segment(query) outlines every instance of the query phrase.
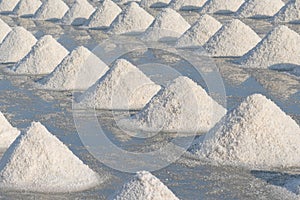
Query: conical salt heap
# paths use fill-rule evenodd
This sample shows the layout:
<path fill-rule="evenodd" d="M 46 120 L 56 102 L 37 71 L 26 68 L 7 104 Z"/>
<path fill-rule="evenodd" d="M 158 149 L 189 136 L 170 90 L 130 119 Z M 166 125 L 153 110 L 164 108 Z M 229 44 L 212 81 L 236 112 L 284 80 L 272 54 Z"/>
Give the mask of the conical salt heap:
<path fill-rule="evenodd" d="M 118 124 L 127 130 L 140 130 L 150 132 L 155 132 L 159 131 L 166 132 L 173 132 L 202 133 L 206 132 L 218 122 L 226 113 L 226 109 L 213 100 L 206 92 L 203 88 L 189 78 L 181 76 L 177 78 L 168 86 L 151 99 L 151 100 L 144 109 L 134 116 L 128 119 L 121 119 Z"/>
<path fill-rule="evenodd" d="M 247 0 L 239 9 L 236 14 L 237 16 L 242 18 L 259 17 L 271 17 L 275 15 L 285 4 L 285 3 L 280 0 Z"/>
<path fill-rule="evenodd" d="M 141 7 L 150 8 L 164 7 L 169 4 L 171 0 L 141 0 L 140 5 Z"/>
<path fill-rule="evenodd" d="M 69 9 L 69 7 L 61 0 L 45 0 L 42 5 L 37 11 L 34 16 L 35 19 L 40 20 L 57 20 L 62 18 L 66 13 Z"/>
<path fill-rule="evenodd" d="M 143 108 L 150 100 L 160 89 L 161 87 L 153 82 L 135 66 L 126 60 L 122 59 L 118 59 L 114 64 L 112 68 L 100 79 L 83 94 L 80 103 L 82 106 L 87 108 L 106 109 L 126 110 L 128 109 L 133 110 L 137 110 Z"/>
<path fill-rule="evenodd" d="M 183 10 L 198 9 L 202 7 L 206 2 L 208 0 L 172 0 L 169 5 L 169 8 L 171 8 L 175 10 Z"/>
<path fill-rule="evenodd" d="M 76 0 L 61 20 L 63 24 L 70 25 L 80 25 L 84 24 L 87 20 L 92 14 L 95 10 L 95 8 L 86 0 Z"/>
<path fill-rule="evenodd" d="M 239 165 L 256 169 L 263 169 L 287 167 L 300 167 L 300 158 L 299 156 L 300 150 L 299 146 L 300 142 L 300 128 L 296 122 L 282 111 L 276 104 L 262 95 L 255 94 L 248 97 L 236 108 L 231 111 L 209 132 L 202 145 L 200 144 L 195 149 L 196 154 L 212 160 L 222 164 Z"/>
<path fill-rule="evenodd" d="M 116 200 L 179 200 L 168 187 L 163 184 L 159 179 L 154 176 L 149 172 L 145 171 L 139 171 L 141 172 L 137 172 L 135 176 L 127 183 L 123 186 L 123 187 L 113 199 Z"/>
<path fill-rule="evenodd" d="M 59 43 L 50 35 L 46 35 L 41 38 L 32 48 L 30 52 L 19 62 L 13 67 L 13 71 L 18 74 L 28 74 L 32 75 L 47 74 L 52 72 L 58 64 L 62 61 L 64 57 L 68 55 L 69 52 Z"/>
<path fill-rule="evenodd" d="M 213 56 L 220 57 L 235 57 L 242 56 L 259 43 L 261 39 L 251 28 L 239 20 L 237 18 L 226 24 L 213 36 L 212 36 L 204 46 L 208 53 Z"/>
<path fill-rule="evenodd" d="M 290 0 L 275 16 L 274 14 L 273 21 L 277 23 L 283 22 L 287 23 L 288 22 L 299 22 L 300 20 L 300 0 Z"/>
<path fill-rule="evenodd" d="M 2 20 L 0 18 L 0 45 L 4 39 L 12 29 Z"/>
<path fill-rule="evenodd" d="M 20 0 L 1 0 L 0 3 L 0 12 L 12 12 L 13 10 L 17 5 Z"/>
<path fill-rule="evenodd" d="M 83 46 L 80 46 L 72 51 L 55 69 L 52 73 L 46 76 L 39 81 L 40 87 L 44 89 L 57 90 L 86 90 L 107 72 L 109 68 L 95 55 Z"/>
<path fill-rule="evenodd" d="M 21 16 L 33 16 L 42 4 L 43 3 L 39 0 L 20 0 L 16 7 L 15 7 L 13 11 L 16 15 Z"/>
<path fill-rule="evenodd" d="M 236 12 L 245 1 L 243 0 L 225 0 L 227 1 L 221 0 L 208 0 L 203 6 L 201 10 L 202 13 L 223 13 L 232 12 Z"/>
<path fill-rule="evenodd" d="M 169 8 L 164 8 L 161 12 L 155 19 L 153 23 L 151 25 L 145 32 L 143 36 L 143 39 L 150 41 L 154 41 L 162 39 L 177 38 L 179 37 L 186 31 L 190 28 L 190 24 L 187 22 L 185 20 L 181 15 L 174 10 Z"/>
<path fill-rule="evenodd" d="M 123 10 L 112 23 L 110 27 L 110 33 L 117 34 L 129 33 L 136 32 L 142 32 L 144 31 L 150 26 L 154 19 L 155 18 L 142 8 L 136 3 L 132 2 L 123 9 Z"/>
<path fill-rule="evenodd" d="M 69 150 L 62 142 L 49 132 L 43 125 L 38 122 L 33 122 L 28 130 L 19 137 L 17 139 L 10 147 L 4 155 L 0 162 L 0 188 L 5 189 L 14 190 L 31 191 L 36 192 L 65 193 L 79 191 L 88 189 L 97 185 L 103 181 L 100 177 Z"/>
<path fill-rule="evenodd" d="M 293 64 L 300 65 L 300 60 L 299 58 L 300 54 L 300 50 L 299 46 L 300 42 L 300 35 L 287 27 L 283 25 L 276 27 L 265 36 L 259 44 L 237 61 L 238 62 L 245 67 L 254 68 L 267 68 L 274 65 L 287 64 Z"/>
<path fill-rule="evenodd" d="M 86 24 L 88 27 L 93 28 L 98 28 L 109 27 L 111 24 L 115 19 L 122 11 L 122 10 L 117 4 L 110 0 L 104 0 L 94 13 L 92 14 Z"/>
<path fill-rule="evenodd" d="M 178 39 L 176 43 L 177 47 L 182 47 L 201 46 L 205 44 L 222 26 L 222 24 L 214 18 L 206 14 L 204 14 L 198 19 L 196 23 L 192 25 L 192 27 L 188 30 Z"/>
<path fill-rule="evenodd" d="M 20 133 L 20 131 L 16 128 L 13 127 L 7 120 L 4 115 L 0 112 L 0 149 L 5 149 L 9 147 L 19 135 Z"/>
<path fill-rule="evenodd" d="M 0 45 L 0 63 L 10 63 L 17 62 L 21 59 L 28 54 L 31 49 L 31 48 L 37 41 L 35 37 L 28 31 L 26 30 L 22 27 L 14 27 L 10 33 L 5 37 L 3 41 Z"/>

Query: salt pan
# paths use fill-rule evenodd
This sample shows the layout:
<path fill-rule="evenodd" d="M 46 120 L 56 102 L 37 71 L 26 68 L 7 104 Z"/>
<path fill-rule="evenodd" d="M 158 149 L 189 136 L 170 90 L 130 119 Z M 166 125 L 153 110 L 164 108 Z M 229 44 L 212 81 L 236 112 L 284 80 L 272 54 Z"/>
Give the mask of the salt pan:
<path fill-rule="evenodd" d="M 39 0 L 20 0 L 16 7 L 15 7 L 13 11 L 16 15 L 21 16 L 33 16 L 35 13 L 39 8 L 42 4 L 43 3 Z"/>
<path fill-rule="evenodd" d="M 140 6 L 148 8 L 152 7 L 155 8 L 160 7 L 164 7 L 169 4 L 171 0 L 143 0 L 140 2 Z"/>
<path fill-rule="evenodd" d="M 221 13 L 232 12 L 236 12 L 244 2 L 244 0 L 225 0 L 227 1 L 221 0 L 208 0 L 203 6 L 201 10 L 202 13 Z"/>
<path fill-rule="evenodd" d="M 61 0 L 45 0 L 42 5 L 37 11 L 34 16 L 35 19 L 40 20 L 54 20 L 61 19 L 66 13 L 69 9 L 69 7 Z"/>
<path fill-rule="evenodd" d="M 273 17 L 273 21 L 277 23 L 284 22 L 299 22 L 300 20 L 300 0 L 291 0 Z"/>
<path fill-rule="evenodd" d="M 3 40 L 12 29 L 3 21 L 0 19 L 0 44 L 1 44 Z"/>
<path fill-rule="evenodd" d="M 7 120 L 4 115 L 0 112 L 0 149 L 5 149 L 9 147 L 14 141 L 18 136 L 20 133 L 20 131 L 16 128 L 13 127 Z"/>
<path fill-rule="evenodd" d="M 177 10 L 185 10 L 198 9 L 202 7 L 205 3 L 208 0 L 172 0 L 169 5 L 170 8 Z"/>
<path fill-rule="evenodd" d="M 12 12 L 13 10 L 17 5 L 20 0 L 1 0 L 0 3 L 0 12 Z"/>

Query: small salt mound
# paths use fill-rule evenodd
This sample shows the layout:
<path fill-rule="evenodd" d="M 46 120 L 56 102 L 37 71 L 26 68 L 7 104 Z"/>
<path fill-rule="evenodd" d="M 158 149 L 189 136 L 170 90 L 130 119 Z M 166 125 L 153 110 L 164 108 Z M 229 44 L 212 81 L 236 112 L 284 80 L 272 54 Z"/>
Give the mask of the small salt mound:
<path fill-rule="evenodd" d="M 20 1 L 14 9 L 13 11 L 16 15 L 21 16 L 33 16 L 42 4 L 43 3 L 39 0 L 20 0 Z"/>
<path fill-rule="evenodd" d="M 37 11 L 34 16 L 35 19 L 40 20 L 54 20 L 61 19 L 66 13 L 69 9 L 69 7 L 61 0 L 45 0 L 42 5 Z"/>
<path fill-rule="evenodd" d="M 179 37 L 186 31 L 190 28 L 190 24 L 187 22 L 185 20 L 181 15 L 174 10 L 169 8 L 167 8 L 162 10 L 160 14 L 156 17 L 154 21 L 151 25 L 146 31 L 143 36 L 143 39 L 150 41 L 154 41 L 162 39 L 177 38 Z"/>
<path fill-rule="evenodd" d="M 91 28 L 96 28 L 109 27 L 114 20 L 122 11 L 122 9 L 116 4 L 113 1 L 109 0 L 104 0 L 94 13 L 91 16 L 87 22 L 87 26 Z"/>
<path fill-rule="evenodd" d="M 45 89 L 56 90 L 86 90 L 92 85 L 107 72 L 109 68 L 95 55 L 87 49 L 85 47 L 81 46 L 72 51 L 55 69 L 52 73 L 48 75 L 41 79 L 38 83 L 41 83 L 41 88 Z"/>
<path fill-rule="evenodd" d="M 196 154 L 212 160 L 222 164 L 239 165 L 256 169 L 262 169 L 300 166 L 300 158 L 299 156 L 300 150 L 299 146 L 300 142 L 300 128 L 296 122 L 291 117 L 287 115 L 273 102 L 262 95 L 255 94 L 248 97 L 236 108 L 231 111 L 211 130 L 201 146 L 196 147 Z"/>
<path fill-rule="evenodd" d="M 153 82 L 135 66 L 127 61 L 128 60 L 120 59 L 115 62 L 115 63 L 111 69 L 100 79 L 84 93 L 80 102 L 83 107 L 100 109 L 133 110 L 137 110 L 143 108 L 150 100 L 160 89 L 161 87 Z"/>
<path fill-rule="evenodd" d="M 243 0 L 225 0 L 227 1 L 221 0 L 208 0 L 203 6 L 201 10 L 202 13 L 221 13 L 232 12 L 236 12 L 245 1 Z"/>
<path fill-rule="evenodd" d="M 17 5 L 20 0 L 1 0 L 0 3 L 0 12 L 12 12 L 13 10 Z"/>
<path fill-rule="evenodd" d="M 18 74 L 29 74 L 34 75 L 43 74 L 47 74 L 53 71 L 55 68 L 63 59 L 69 52 L 59 43 L 53 38 L 49 35 L 46 35 L 41 38 L 32 48 L 30 52 L 19 62 L 13 67 L 13 71 Z"/>
<path fill-rule="evenodd" d="M 20 133 L 20 131 L 16 128 L 13 127 L 7 120 L 4 115 L 0 112 L 0 149 L 5 149 L 9 147 L 14 141 L 18 136 Z"/>
<path fill-rule="evenodd" d="M 95 10 L 95 9 L 88 1 L 84 0 L 76 0 L 74 3 L 62 19 L 62 23 L 64 24 L 71 25 L 81 25 L 85 23 L 86 21 L 92 14 Z"/>
<path fill-rule="evenodd" d="M 281 25 L 281 26 L 276 27 L 266 35 L 264 39 L 254 48 L 246 54 L 239 60 L 237 61 L 245 67 L 254 68 L 267 68 L 271 66 L 277 65 L 292 64 L 300 65 L 300 60 L 299 58 L 300 54 L 300 50 L 299 46 L 300 42 L 300 35 L 292 30 L 285 26 Z"/>
<path fill-rule="evenodd" d="M 201 46 L 203 46 L 222 26 L 222 24 L 214 18 L 206 14 L 204 14 L 198 19 L 196 23 L 192 25 L 192 27 L 188 30 L 178 39 L 177 43 L 177 47 Z"/>
<path fill-rule="evenodd" d="M 7 35 L 12 29 L 2 20 L 0 18 L 0 45 L 4 39 Z"/>
<path fill-rule="evenodd" d="M 134 32 L 142 32 L 144 31 L 150 26 L 154 19 L 154 17 L 147 12 L 136 3 L 132 2 L 124 8 L 124 9 L 117 17 L 112 23 L 110 27 L 110 32 L 114 34 L 120 34 Z"/>
<path fill-rule="evenodd" d="M 300 1 L 298 0 L 291 0 L 273 17 L 273 21 L 277 23 L 284 22 L 293 22 L 300 21 Z"/>
<path fill-rule="evenodd" d="M 208 0 L 172 0 L 169 5 L 170 8 L 177 10 L 183 10 L 198 9 L 202 7 L 205 3 Z"/>
<path fill-rule="evenodd" d="M 128 130 L 139 130 L 153 132 L 159 131 L 168 132 L 197 132 L 201 133 L 206 132 L 218 122 L 226 113 L 226 109 L 213 100 L 206 92 L 203 88 L 189 78 L 181 76 L 177 78 L 168 86 L 154 97 L 151 100 L 143 110 L 130 119 L 124 119 L 120 120 L 119 125 Z"/>
<path fill-rule="evenodd" d="M 21 59 L 28 54 L 31 49 L 31 48 L 37 41 L 35 37 L 29 32 L 22 27 L 14 27 L 10 33 L 5 37 L 3 41 L 0 45 L 0 63 L 8 63 L 17 62 Z"/>
<path fill-rule="evenodd" d="M 140 6 L 148 8 L 152 8 L 152 7 L 156 8 L 159 7 L 163 7 L 169 4 L 171 0 L 143 0 L 140 2 Z"/>
<path fill-rule="evenodd" d="M 214 56 L 224 57 L 229 56 L 229 57 L 242 56 L 259 43 L 261 39 L 251 28 L 239 20 L 236 19 L 226 24 L 213 36 L 212 36 L 204 46 L 208 53 Z"/>
<path fill-rule="evenodd" d="M 116 200 L 179 200 L 168 187 L 163 184 L 159 179 L 154 176 L 149 172 L 145 171 L 140 171 L 127 183 L 125 184 L 121 190 L 113 199 Z"/>
<path fill-rule="evenodd" d="M 237 14 L 238 17 L 246 18 L 255 17 L 270 17 L 275 15 L 285 4 L 285 3 L 280 0 L 247 0 L 239 9 L 236 14 Z"/>

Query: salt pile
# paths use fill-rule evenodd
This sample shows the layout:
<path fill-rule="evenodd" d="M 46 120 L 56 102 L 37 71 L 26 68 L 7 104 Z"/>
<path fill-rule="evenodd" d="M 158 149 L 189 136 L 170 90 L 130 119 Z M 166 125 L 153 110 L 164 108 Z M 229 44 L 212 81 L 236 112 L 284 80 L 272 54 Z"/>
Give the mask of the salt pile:
<path fill-rule="evenodd" d="M 98 79 L 102 77 L 107 70 L 108 72 L 108 67 L 95 55 L 83 46 L 80 46 L 71 52 L 55 69 L 52 73 L 48 75 L 43 78 L 38 82 L 42 86 L 37 86 L 44 89 L 57 90 L 85 90 L 95 83 Z"/>
<path fill-rule="evenodd" d="M 142 8 L 136 3 L 132 2 L 124 8 L 124 9 L 117 17 L 112 23 L 110 27 L 110 32 L 114 34 L 120 34 L 134 32 L 142 32 L 144 31 L 150 26 L 154 19 L 152 15 L 151 15 Z"/>
<path fill-rule="evenodd" d="M 46 35 L 41 38 L 32 48 L 30 52 L 19 62 L 13 67 L 13 71 L 18 74 L 29 74 L 34 75 L 43 74 L 47 74 L 53 71 L 55 68 L 63 59 L 69 52 L 59 43 L 53 38 L 49 35 Z"/>
<path fill-rule="evenodd" d="M 54 20 L 61 19 L 66 13 L 69 9 L 69 7 L 61 0 L 45 0 L 42 5 L 37 11 L 34 16 L 35 19 L 42 20 Z"/>
<path fill-rule="evenodd" d="M 226 109 L 213 100 L 206 92 L 203 88 L 189 78 L 181 76 L 177 78 L 169 85 L 155 96 L 151 100 L 144 109 L 130 119 L 124 119 L 120 120 L 119 125 L 128 130 L 139 130 L 153 132 L 159 131 L 168 132 L 197 132 L 201 133 L 206 132 L 218 122 L 226 113 Z"/>
<path fill-rule="evenodd" d="M 64 192 L 62 193 L 73 192 L 83 190 L 96 186 L 101 182 L 101 178 L 78 158 L 59 140 L 46 129 L 43 125 L 38 122 L 33 122 L 27 132 L 22 134 L 11 146 L 4 155 L 0 162 L 0 188 L 7 189 L 40 192 Z"/>
<path fill-rule="evenodd" d="M 300 1 L 298 0 L 291 0 L 273 17 L 273 21 L 277 23 L 284 22 L 299 22 L 300 20 Z"/>
<path fill-rule="evenodd" d="M 76 0 L 69 10 L 67 12 L 62 19 L 62 23 L 64 24 L 71 25 L 81 25 L 85 23 L 86 21 L 91 15 L 95 10 L 95 9 L 88 1 L 84 0 Z"/>
<path fill-rule="evenodd" d="M 0 149 L 5 149 L 9 147 L 18 136 L 20 133 L 20 131 L 16 128 L 13 127 L 7 120 L 4 115 L 0 112 Z"/>
<path fill-rule="evenodd" d="M 202 7 L 205 3 L 208 0 L 172 0 L 169 5 L 169 9 L 170 8 L 177 10 L 185 10 L 198 9 Z"/>
<path fill-rule="evenodd" d="M 1 0 L 0 3 L 0 12 L 12 12 L 13 10 L 17 5 L 20 0 Z"/>
<path fill-rule="evenodd" d="M 228 113 L 224 119 L 220 122 L 211 130 L 201 146 L 196 148 L 196 154 L 212 160 L 222 164 L 239 165 L 256 169 L 262 169 L 288 167 L 299 167 L 300 159 L 299 155 L 300 151 L 299 147 L 300 141 L 300 128 L 296 122 L 291 117 L 287 115 L 273 102 L 262 95 L 258 94 L 254 94 L 246 98 L 239 106 Z"/>
<path fill-rule="evenodd" d="M 198 19 L 196 23 L 192 25 L 192 27 L 183 34 L 177 41 L 177 46 L 180 47 L 197 46 L 201 46 L 205 44 L 222 26 L 222 24 L 214 18 L 206 14 L 204 14 Z"/>
<path fill-rule="evenodd" d="M 287 27 L 283 25 L 276 27 L 266 35 L 264 39 L 254 48 L 245 55 L 239 60 L 237 61 L 245 67 L 254 68 L 267 68 L 271 66 L 277 65 L 292 64 L 300 65 L 300 59 L 299 61 L 300 51 L 299 45 L 300 43 L 300 35 Z"/>
<path fill-rule="evenodd" d="M 149 172 L 145 171 L 141 171 L 136 173 L 136 174 L 129 182 L 125 184 L 121 190 L 113 199 L 116 200 L 169 200 L 179 200 L 168 187 L 163 184 L 159 179 L 154 176 Z"/>
<path fill-rule="evenodd" d="M 162 10 L 160 14 L 156 17 L 154 21 L 151 25 L 146 31 L 143 36 L 143 39 L 150 41 L 154 41 L 162 39 L 177 38 L 179 37 L 186 31 L 190 28 L 190 24 L 187 22 L 185 20 L 181 15 L 174 10 L 169 8 L 167 8 Z"/>
<path fill-rule="evenodd" d="M 109 27 L 110 25 L 114 20 L 122 11 L 122 9 L 116 4 L 113 1 L 109 0 L 104 0 L 94 13 L 92 14 L 87 22 L 87 26 L 91 28 L 96 28 Z"/>
<path fill-rule="evenodd" d="M 153 82 L 135 66 L 126 60 L 122 59 L 118 59 L 114 64 L 112 68 L 100 79 L 84 93 L 80 102 L 80 105 L 89 108 L 103 109 L 132 110 L 137 110 L 143 108 L 158 91 L 159 91 L 161 87 Z"/>
<path fill-rule="evenodd" d="M 10 33 L 5 37 L 3 41 L 0 45 L 0 63 L 6 63 L 17 62 L 25 56 L 26 56 L 29 51 L 30 51 L 32 46 L 37 42 L 36 38 L 29 32 L 22 27 L 14 27 Z"/>
<path fill-rule="evenodd" d="M 163 7 L 169 4 L 171 0 L 143 0 L 140 2 L 140 6 L 148 8 L 152 8 Z"/>
<path fill-rule="evenodd" d="M 201 10 L 202 13 L 221 13 L 232 12 L 236 12 L 244 2 L 244 0 L 225 0 L 227 1 L 221 0 L 208 0 L 203 6 Z"/>
<path fill-rule="evenodd" d="M 12 29 L 2 20 L 0 18 L 0 45 L 4 39 L 7 35 Z"/>
<path fill-rule="evenodd" d="M 13 11 L 16 15 L 21 16 L 33 16 L 42 4 L 43 3 L 39 0 L 20 0 L 16 7 L 15 7 Z"/>
<path fill-rule="evenodd" d="M 257 45 L 261 39 L 251 28 L 239 20 L 237 18 L 226 24 L 213 36 L 212 36 L 204 46 L 208 53 L 214 56 L 224 57 L 227 56 L 232 57 L 237 56 L 241 56 L 248 52 L 251 49 Z"/>
<path fill-rule="evenodd" d="M 236 14 L 237 14 L 238 17 L 248 18 L 251 17 L 270 17 L 275 15 L 285 4 L 285 3 L 280 0 L 247 0 L 239 9 Z"/>

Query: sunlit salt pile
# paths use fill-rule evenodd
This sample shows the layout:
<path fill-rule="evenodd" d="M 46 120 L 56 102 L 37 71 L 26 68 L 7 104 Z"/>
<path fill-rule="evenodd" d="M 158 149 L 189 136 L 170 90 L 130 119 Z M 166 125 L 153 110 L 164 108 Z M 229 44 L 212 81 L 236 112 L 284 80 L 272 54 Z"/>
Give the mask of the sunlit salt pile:
<path fill-rule="evenodd" d="M 51 36 L 50 35 L 46 35 L 39 39 L 37 43 L 33 46 L 30 52 L 20 61 L 13 67 L 13 71 L 18 74 L 29 74 L 34 75 L 43 74 L 47 74 L 53 71 L 56 66 L 62 61 L 64 57 L 68 55 L 69 52 L 59 43 Z"/>
<path fill-rule="evenodd" d="M 148 8 L 153 7 L 155 8 L 160 7 L 164 7 L 169 4 L 171 0 L 143 0 L 140 2 L 140 6 Z"/>
<path fill-rule="evenodd" d="M 144 31 L 150 26 L 154 19 L 155 18 L 151 15 L 137 4 L 138 3 L 132 2 L 123 9 L 123 10 L 112 23 L 110 27 L 110 32 L 114 34 L 119 34 L 135 32 L 142 32 Z"/>
<path fill-rule="evenodd" d="M 265 37 L 258 45 L 237 61 L 245 67 L 254 68 L 267 68 L 271 66 L 279 65 L 292 64 L 300 65 L 300 59 L 299 61 L 300 51 L 300 46 L 299 48 L 300 40 L 300 35 L 294 31 L 288 28 L 287 26 L 282 25 L 277 27 L 276 27 L 265 36 Z"/>
<path fill-rule="evenodd" d="M 145 171 L 141 171 L 136 173 L 136 174 L 130 181 L 126 183 L 123 187 L 113 199 L 116 200 L 165 200 L 179 200 L 168 187 L 163 184 L 159 179 L 154 176 L 149 172 Z"/>
<path fill-rule="evenodd" d="M 45 0 L 42 5 L 37 11 L 34 16 L 35 19 L 42 20 L 54 20 L 61 19 L 66 13 L 69 9 L 69 7 L 61 0 Z"/>
<path fill-rule="evenodd" d="M 300 20 L 300 0 L 291 0 L 273 17 L 273 21 L 277 23 L 284 22 L 299 22 Z"/>
<path fill-rule="evenodd" d="M 0 162 L 0 188 L 4 189 L 41 192 L 53 192 L 51 193 L 61 192 L 65 193 L 78 191 L 87 189 L 95 186 L 102 182 L 101 177 L 86 165 L 77 157 L 59 140 L 53 135 L 39 122 L 33 122 L 28 130 L 19 137 L 17 139 L 6 152 Z"/>
<path fill-rule="evenodd" d="M 172 0 L 169 5 L 170 8 L 177 10 L 185 10 L 198 9 L 202 7 L 206 2 L 208 0 Z"/>
<path fill-rule="evenodd" d="M 214 56 L 224 57 L 229 56 L 229 57 L 242 56 L 258 44 L 261 40 L 261 38 L 248 26 L 239 20 L 235 19 L 226 24 L 213 36 L 212 36 L 204 46 L 208 53 Z"/>
<path fill-rule="evenodd" d="M 226 109 L 224 108 L 211 98 L 202 87 L 187 77 L 181 76 L 177 78 L 164 89 L 151 99 L 151 100 L 144 109 L 134 116 L 128 119 L 124 119 L 120 120 L 119 125 L 127 130 L 139 130 L 153 132 L 159 131 L 168 132 L 190 132 L 192 133 L 197 132 L 201 133 L 206 132 L 218 122 L 226 113 Z"/>
<path fill-rule="evenodd" d="M 256 169 L 257 168 L 268 169 L 266 168 L 289 167 L 299 167 L 300 159 L 299 155 L 300 151 L 299 145 L 300 143 L 300 128 L 296 122 L 291 117 L 287 115 L 273 102 L 262 95 L 258 94 L 254 94 L 246 98 L 239 106 L 228 113 L 208 134 L 203 143 L 196 147 L 196 154 L 212 160 L 222 164 L 239 165 Z"/>
<path fill-rule="evenodd" d="M 53 72 L 41 79 L 38 83 L 42 85 L 38 86 L 44 89 L 57 90 L 86 90 L 92 85 L 108 71 L 108 67 L 95 55 L 87 49 L 82 46 L 75 49 L 57 66 Z"/>
<path fill-rule="evenodd" d="M 20 132 L 18 129 L 13 127 L 7 120 L 4 115 L 0 112 L 0 150 L 8 148 L 18 136 L 19 136 Z"/>
<path fill-rule="evenodd" d="M 92 28 L 96 28 L 109 27 L 110 25 L 114 20 L 122 11 L 122 10 L 117 4 L 110 0 L 104 0 L 94 13 L 92 14 L 86 24 L 88 27 Z"/>
<path fill-rule="evenodd" d="M 141 71 L 135 66 L 126 60 L 122 59 L 118 59 L 114 64 L 110 70 L 100 79 L 84 93 L 80 100 L 80 104 L 84 107 L 91 108 L 102 109 L 135 110 L 143 108 L 150 100 L 160 89 L 161 87 L 153 82 Z"/>
<path fill-rule="evenodd" d="M 13 10 L 17 5 L 20 0 L 1 0 L 0 3 L 0 12 L 12 12 Z"/>
<path fill-rule="evenodd" d="M 12 29 L 2 20 L 0 18 L 0 45 L 4 39 L 7 35 Z"/>
<path fill-rule="evenodd" d="M 196 23 L 192 25 L 192 27 L 183 34 L 178 40 L 176 45 L 179 47 L 200 46 L 204 45 L 222 26 L 222 24 L 214 18 L 206 14 L 204 14 L 198 19 Z"/>
<path fill-rule="evenodd" d="M 86 21 L 92 14 L 95 10 L 95 8 L 86 0 L 76 0 L 72 6 L 70 8 L 62 19 L 62 23 L 64 24 L 71 25 L 81 25 L 85 23 Z"/>
<path fill-rule="evenodd" d="M 154 22 L 151 25 L 145 32 L 143 36 L 143 39 L 151 41 L 154 41 L 162 39 L 177 38 L 179 37 L 186 31 L 190 28 L 190 24 L 178 13 L 175 10 L 168 8 L 162 10 L 160 14 L 156 17 Z"/>
<path fill-rule="evenodd" d="M 32 46 L 36 43 L 36 39 L 30 32 L 26 30 L 22 27 L 14 27 L 10 33 L 5 37 L 3 41 L 0 45 L 0 62 L 3 63 L 8 63 L 17 62 L 25 56 L 30 52 Z"/>
<path fill-rule="evenodd" d="M 202 13 L 223 13 L 232 12 L 236 12 L 245 1 L 243 0 L 225 0 L 227 1 L 221 0 L 208 0 L 203 6 L 201 10 Z"/>
<path fill-rule="evenodd" d="M 248 0 L 240 7 L 236 14 L 237 14 L 238 17 L 248 18 L 251 17 L 271 17 L 277 13 L 285 4 L 285 3 L 280 0 Z"/>
<path fill-rule="evenodd" d="M 20 0 L 16 7 L 15 6 L 14 10 L 13 10 L 16 15 L 21 16 L 33 16 L 42 4 L 43 3 L 39 0 Z"/>

